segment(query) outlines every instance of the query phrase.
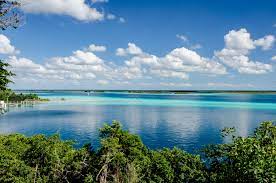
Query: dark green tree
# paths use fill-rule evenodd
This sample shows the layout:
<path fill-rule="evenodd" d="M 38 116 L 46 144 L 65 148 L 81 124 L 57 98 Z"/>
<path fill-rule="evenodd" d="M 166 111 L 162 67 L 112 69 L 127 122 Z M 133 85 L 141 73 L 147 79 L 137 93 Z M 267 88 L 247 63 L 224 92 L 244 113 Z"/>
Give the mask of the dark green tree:
<path fill-rule="evenodd" d="M 0 28 L 3 30 L 5 30 L 10 27 L 17 28 L 19 25 L 21 16 L 17 8 L 20 4 L 16 1 L 8 0 L 0 0 Z M 6 63 L 2 60 L 0 60 L 0 91 L 7 90 L 7 85 L 12 82 L 10 78 L 12 76 L 15 74 L 10 71 L 6 69 L 9 65 L 10 64 Z"/>
<path fill-rule="evenodd" d="M 7 87 L 9 83 L 12 83 L 12 79 L 11 81 L 10 77 L 15 75 L 15 74 L 7 69 L 8 66 L 9 68 L 9 64 L 4 62 L 5 61 L 0 60 L 0 90 L 2 91 L 7 90 Z"/>

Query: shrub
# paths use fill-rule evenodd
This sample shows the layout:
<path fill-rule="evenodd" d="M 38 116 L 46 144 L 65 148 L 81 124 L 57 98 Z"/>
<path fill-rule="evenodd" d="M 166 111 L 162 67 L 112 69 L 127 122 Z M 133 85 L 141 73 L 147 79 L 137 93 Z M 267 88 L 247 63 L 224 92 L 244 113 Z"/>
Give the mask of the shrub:
<path fill-rule="evenodd" d="M 217 182 L 276 182 L 276 126 L 271 123 L 273 122 L 263 122 L 260 127 L 256 129 L 253 135 L 245 138 L 232 136 L 233 140 L 232 143 L 216 145 L 212 145 L 205 149 L 205 154 L 209 162 L 212 181 Z"/>
<path fill-rule="evenodd" d="M 80 149 L 74 149 L 72 141 L 62 141 L 57 134 L 47 138 L 43 135 L 39 135 L 28 137 L 19 134 L 5 135 L 0 135 L 0 182 L 76 182 L 124 182 L 128 183 L 141 182 L 164 182 L 168 183 L 199 182 L 276 182 L 276 126 L 271 122 L 263 122 L 251 137 L 238 137 L 232 136 L 232 142 L 227 144 L 211 145 L 204 149 L 203 159 L 198 155 L 194 155 L 177 148 L 169 149 L 165 148 L 160 150 L 150 150 L 143 144 L 139 136 L 131 134 L 127 131 L 123 130 L 119 122 L 114 121 L 111 125 L 105 125 L 100 131 L 101 145 L 95 152 L 89 144 Z M 234 129 L 228 129 L 224 131 L 228 136 Z"/>

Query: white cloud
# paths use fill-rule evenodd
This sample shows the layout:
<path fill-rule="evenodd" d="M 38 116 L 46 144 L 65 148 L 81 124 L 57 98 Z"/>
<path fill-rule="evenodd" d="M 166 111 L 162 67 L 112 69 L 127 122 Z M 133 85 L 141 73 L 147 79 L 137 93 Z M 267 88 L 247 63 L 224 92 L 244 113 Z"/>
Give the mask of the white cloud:
<path fill-rule="evenodd" d="M 189 78 L 188 74 L 187 74 L 184 72 L 180 72 L 169 70 L 162 69 L 158 70 L 153 69 L 149 72 L 152 72 L 150 73 L 159 77 L 168 78 L 177 78 L 185 80 L 188 80 Z"/>
<path fill-rule="evenodd" d="M 224 49 L 218 52 L 215 52 L 215 54 L 223 63 L 232 68 L 238 70 L 238 72 L 245 74 L 264 74 L 272 71 L 272 66 L 268 64 L 265 64 L 261 62 L 255 61 L 250 60 L 248 56 L 242 54 L 238 52 L 240 51 Z"/>
<path fill-rule="evenodd" d="M 192 72 L 196 72 L 208 74 L 213 74 L 217 75 L 222 74 L 227 74 L 225 67 L 219 63 L 211 60 L 207 58 L 202 57 L 195 52 L 184 47 L 175 49 L 170 52 L 163 57 L 160 57 L 143 52 L 141 48 L 137 47 L 136 45 L 132 43 L 133 47 L 139 48 L 139 52 L 135 52 L 135 55 L 125 62 L 127 68 L 127 72 L 125 72 L 129 78 L 137 78 L 141 77 L 146 74 L 150 77 L 161 78 L 176 78 L 184 80 L 190 79 L 188 73 Z M 117 54 L 122 55 L 126 55 L 126 53 L 129 53 L 130 43 L 128 49 L 123 49 L 117 50 Z"/>
<path fill-rule="evenodd" d="M 252 61 L 248 56 L 250 52 L 250 50 L 252 50 L 256 48 L 256 46 L 262 46 L 264 50 L 265 49 L 271 46 L 271 38 L 267 38 L 267 35 L 265 38 L 253 41 L 251 38 L 250 32 L 249 34 L 246 29 L 241 29 L 237 31 L 235 30 L 230 31 L 227 35 L 224 36 L 225 46 L 226 47 L 219 51 L 215 51 L 215 56 L 226 65 L 236 70 L 240 73 L 249 74 L 264 74 L 272 71 L 272 66 L 269 64 L 265 64 L 261 62 L 257 61 Z"/>
<path fill-rule="evenodd" d="M 178 34 L 175 36 L 184 42 L 188 42 L 188 40 L 187 36 L 179 34 Z"/>
<path fill-rule="evenodd" d="M 122 48 L 118 48 L 116 51 L 116 55 L 119 56 L 135 55 L 138 55 L 143 53 L 142 49 L 138 47 L 133 43 L 128 43 L 128 48 L 124 49 Z"/>
<path fill-rule="evenodd" d="M 103 61 L 93 53 L 91 52 L 86 52 L 79 50 L 75 51 L 74 51 L 72 56 L 66 57 L 55 57 L 50 60 L 54 61 L 56 63 L 65 63 L 77 65 L 97 65 L 102 63 Z"/>
<path fill-rule="evenodd" d="M 257 46 L 261 46 L 263 50 L 268 50 L 272 48 L 275 41 L 275 37 L 272 35 L 268 35 L 264 37 L 254 41 L 254 44 Z"/>
<path fill-rule="evenodd" d="M 62 57 L 54 57 L 47 59 L 44 63 L 40 64 L 36 63 L 29 59 L 25 58 L 20 58 L 13 56 L 9 57 L 9 62 L 13 67 L 13 69 L 17 75 L 17 80 L 21 84 L 29 80 L 37 80 L 37 83 L 57 83 L 58 88 L 64 84 L 76 83 L 80 86 L 98 86 L 113 83 L 116 85 L 127 85 L 130 87 L 136 87 L 158 83 L 162 86 L 173 87 L 188 87 L 191 85 L 187 82 L 193 75 L 193 73 L 205 76 L 214 76 L 227 74 L 226 66 L 238 71 L 239 73 L 254 74 L 263 74 L 272 71 L 272 65 L 263 63 L 259 61 L 252 61 L 249 57 L 250 51 L 259 46 L 263 46 L 266 44 L 261 44 L 257 45 L 245 28 L 237 31 L 230 31 L 225 37 L 225 47 L 221 50 L 215 52 L 213 57 L 210 58 L 201 56 L 198 52 L 184 47 L 175 48 L 163 55 L 159 56 L 145 52 L 140 47 L 133 43 L 128 43 L 127 48 L 118 48 L 115 55 L 124 56 L 125 61 L 117 65 L 113 62 L 109 62 L 97 55 L 97 52 L 106 51 L 106 46 L 92 44 L 86 49 L 73 51 L 71 55 Z M 225 83 L 209 83 L 208 86 L 213 87 L 244 87 Z M 272 60 L 276 59 L 272 56 Z"/>
<path fill-rule="evenodd" d="M 13 68 L 21 70 L 21 69 L 26 71 L 26 69 L 29 69 L 33 71 L 36 70 L 44 70 L 44 69 L 41 65 L 37 64 L 35 64 L 32 60 L 25 58 L 18 58 L 15 56 L 10 56 L 9 58 L 9 62 L 13 67 Z"/>
<path fill-rule="evenodd" d="M 272 61 L 276 61 L 276 56 L 274 56 L 272 57 L 271 58 Z"/>
<path fill-rule="evenodd" d="M 70 81 L 74 81 L 79 80 L 79 81 L 86 80 L 90 80 L 99 77 L 104 77 L 105 72 L 109 69 L 105 62 L 101 59 L 97 57 L 94 53 L 90 52 L 86 52 L 81 50 L 73 51 L 73 55 L 66 57 L 55 57 L 50 59 L 44 64 L 35 64 L 32 60 L 25 58 L 9 57 L 8 61 L 11 66 L 13 71 L 17 74 L 17 79 L 31 78 L 35 78 L 42 81 L 48 80 L 52 80 L 52 82 L 56 82 L 56 80 Z"/>
<path fill-rule="evenodd" d="M 241 29 L 237 31 L 236 30 L 232 30 L 227 34 L 224 37 L 225 45 L 227 49 L 232 50 L 236 50 L 243 53 L 247 53 L 250 50 L 255 49 L 254 41 L 251 38 L 250 33 L 248 33 L 246 29 Z"/>
<path fill-rule="evenodd" d="M 17 51 L 13 45 L 12 46 L 10 41 L 5 35 L 1 34 L 0 35 L 0 54 L 8 54 L 10 55 L 18 53 L 20 51 Z"/>
<path fill-rule="evenodd" d="M 78 20 L 85 21 L 99 21 L 104 19 L 104 15 L 103 12 L 100 12 L 96 9 L 88 5 L 85 1 L 86 0 L 19 0 L 22 6 L 21 7 L 24 12 L 29 13 L 34 13 L 39 14 L 37 13 L 46 14 L 50 14 L 65 15 L 70 16 Z"/>
<path fill-rule="evenodd" d="M 105 85 L 109 83 L 118 83 L 119 85 L 142 86 L 143 83 L 162 82 L 164 87 L 167 79 L 174 79 L 178 83 L 183 83 L 179 81 L 189 80 L 189 73 L 194 72 L 210 74 L 225 74 L 226 72 L 225 68 L 220 64 L 216 62 L 200 56 L 197 53 L 186 48 L 177 48 L 162 57 L 143 52 L 144 51 L 133 43 L 129 43 L 127 48 L 123 49 L 123 53 L 129 56 L 129 59 L 120 65 L 110 63 L 99 57 L 93 52 L 98 51 L 104 51 L 103 47 L 97 46 L 90 46 L 90 49 L 78 50 L 74 51 L 71 56 L 49 58 L 45 63 L 38 64 L 29 59 L 25 58 L 9 57 L 8 61 L 17 75 L 16 77 L 16 81 L 21 84 L 27 81 L 28 79 L 37 80 L 37 83 L 43 83 L 47 86 L 47 83 L 56 83 L 58 88 L 67 83 L 76 83 L 80 87 L 84 83 L 89 87 L 89 83 L 94 85 Z M 178 85 L 179 86 L 189 86 L 188 84 Z M 174 84 L 167 84 L 172 87 Z"/>
<path fill-rule="evenodd" d="M 101 45 L 99 45 L 91 44 L 88 48 L 87 50 L 93 52 L 105 52 L 106 51 L 106 47 Z"/>
<path fill-rule="evenodd" d="M 225 67 L 219 63 L 210 59 L 203 57 L 202 57 L 195 52 L 184 47 L 180 48 L 177 48 L 172 51 L 164 57 L 163 61 L 166 66 L 172 69 L 177 70 L 188 72 L 197 72 L 215 74 L 225 74 L 227 73 Z"/>
<path fill-rule="evenodd" d="M 110 0 L 91 0 L 93 4 L 94 3 L 106 3 Z"/>

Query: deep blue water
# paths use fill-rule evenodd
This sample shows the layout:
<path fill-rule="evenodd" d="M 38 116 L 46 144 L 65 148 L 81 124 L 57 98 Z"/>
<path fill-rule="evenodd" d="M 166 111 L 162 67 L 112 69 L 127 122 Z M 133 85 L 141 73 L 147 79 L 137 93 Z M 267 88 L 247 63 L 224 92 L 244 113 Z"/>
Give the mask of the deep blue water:
<path fill-rule="evenodd" d="M 86 143 L 92 142 L 93 146 L 98 146 L 98 129 L 102 127 L 105 122 L 110 123 L 114 120 L 120 121 L 126 129 L 133 133 L 140 135 L 144 143 L 148 146 L 152 148 L 172 147 L 176 146 L 188 151 L 193 152 L 204 145 L 212 143 L 223 143 L 224 141 L 220 136 L 220 130 L 225 127 L 231 127 L 236 126 L 238 135 L 245 136 L 251 134 L 261 121 L 270 120 L 276 120 L 276 95 L 262 94 L 185 94 L 181 95 L 167 94 L 138 94 L 116 93 L 92 93 L 88 96 L 86 92 L 38 92 L 40 96 L 52 100 L 49 102 L 43 103 L 28 107 L 10 108 L 9 112 L 0 117 L 0 133 L 22 133 L 28 136 L 41 133 L 48 135 L 56 133 L 60 133 L 62 139 L 76 140 L 76 147 L 79 147 Z M 66 101 L 61 101 L 62 97 Z"/>

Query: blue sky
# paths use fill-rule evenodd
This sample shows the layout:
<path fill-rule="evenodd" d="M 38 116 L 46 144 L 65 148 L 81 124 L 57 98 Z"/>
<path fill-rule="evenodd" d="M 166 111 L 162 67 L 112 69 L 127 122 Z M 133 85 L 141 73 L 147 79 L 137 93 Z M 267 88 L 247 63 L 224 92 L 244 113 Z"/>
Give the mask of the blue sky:
<path fill-rule="evenodd" d="M 275 72 L 276 60 L 275 38 L 276 28 L 276 2 L 272 0 L 263 1 L 245 0 L 241 1 L 203 0 L 190 1 L 174 0 L 86 0 L 70 0 L 66 1 L 56 0 L 19 0 L 22 4 L 21 10 L 24 14 L 24 22 L 22 26 L 15 30 L 11 29 L 1 32 L 0 43 L 0 54 L 12 65 L 12 69 L 17 75 L 14 79 L 15 83 L 11 87 L 18 89 L 184 89 L 259 89 L 276 90 Z"/>

